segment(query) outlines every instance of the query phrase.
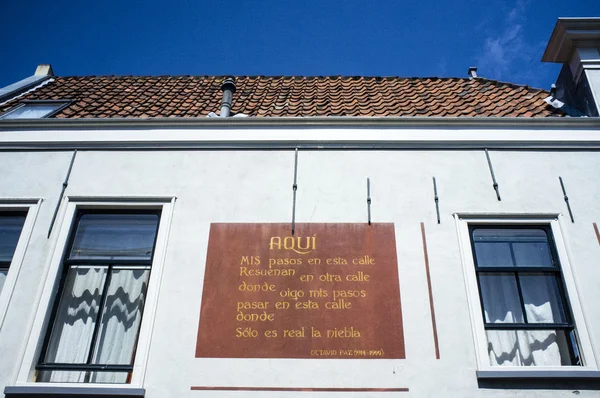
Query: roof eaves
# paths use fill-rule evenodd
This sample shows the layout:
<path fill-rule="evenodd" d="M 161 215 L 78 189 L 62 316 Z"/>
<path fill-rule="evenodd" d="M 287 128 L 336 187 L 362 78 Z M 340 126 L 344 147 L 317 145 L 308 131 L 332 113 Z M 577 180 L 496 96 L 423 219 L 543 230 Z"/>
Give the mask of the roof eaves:
<path fill-rule="evenodd" d="M 596 117 L 444 117 L 421 117 L 417 116 L 403 117 L 390 116 L 382 117 L 360 117 L 336 116 L 318 117 L 267 117 L 219 118 L 194 117 L 184 118 L 96 118 L 32 119 L 0 120 L 0 131 L 57 129 L 113 129 L 130 128 L 135 129 L 158 128 L 172 128 L 177 129 L 229 127 L 234 128 L 275 127 L 343 127 L 347 126 L 362 127 L 410 127 L 441 127 L 504 128 L 508 127 L 525 128 L 600 128 L 600 118 Z"/>

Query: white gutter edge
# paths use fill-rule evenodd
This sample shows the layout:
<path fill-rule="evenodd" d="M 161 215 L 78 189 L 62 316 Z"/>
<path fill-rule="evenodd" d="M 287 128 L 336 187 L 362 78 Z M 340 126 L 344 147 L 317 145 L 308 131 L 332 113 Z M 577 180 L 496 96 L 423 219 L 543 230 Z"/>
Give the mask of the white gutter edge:
<path fill-rule="evenodd" d="M 107 118 L 73 119 L 16 119 L 0 120 L 0 131 L 55 130 L 86 129 L 93 130 L 106 130 L 127 128 L 132 129 L 161 129 L 234 128 L 303 127 L 354 127 L 358 128 L 371 127 L 438 127 L 491 128 L 546 128 L 544 129 L 600 128 L 600 118 L 588 117 L 577 118 L 567 117 L 542 117 L 538 118 L 500 117 L 257 117 L 235 118 L 203 118 Z"/>

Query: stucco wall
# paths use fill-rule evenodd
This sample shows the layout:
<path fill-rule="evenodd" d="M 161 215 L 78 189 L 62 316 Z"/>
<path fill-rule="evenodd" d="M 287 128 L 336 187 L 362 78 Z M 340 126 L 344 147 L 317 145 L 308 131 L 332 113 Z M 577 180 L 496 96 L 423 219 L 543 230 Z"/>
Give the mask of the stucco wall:
<path fill-rule="evenodd" d="M 195 396 L 247 396 L 251 392 L 190 392 L 190 386 L 349 387 L 406 387 L 411 390 L 401 396 L 506 397 L 507 390 L 478 388 L 474 347 L 462 266 L 453 213 L 566 213 L 562 224 L 592 343 L 597 345 L 600 332 L 599 245 L 591 223 L 600 221 L 598 176 L 600 172 L 600 158 L 596 151 L 490 151 L 503 201 L 497 201 L 483 150 L 391 151 L 300 151 L 298 165 L 297 222 L 366 222 L 366 177 L 371 177 L 372 220 L 395 224 L 406 351 L 405 360 L 194 359 L 210 222 L 289 222 L 291 218 L 294 151 L 159 151 L 79 151 L 66 194 L 70 196 L 177 196 L 175 205 L 144 385 L 149 398 Z M 0 198 L 44 198 L 0 336 L 0 388 L 13 383 L 45 276 L 55 240 L 45 238 L 72 152 L 0 152 Z M 440 359 L 435 358 L 420 226 L 425 223 L 430 258 L 431 276 L 439 339 Z M 573 396 L 572 390 L 513 390 L 511 396 Z M 576 222 L 570 222 L 557 176 L 564 178 Z M 431 176 L 437 179 L 442 223 L 437 225 Z M 276 392 L 272 396 L 315 395 L 321 394 Z M 596 396 L 598 392 L 581 390 L 581 396 Z M 366 393 L 362 396 L 389 396 L 384 393 Z M 253 396 L 267 396 L 266 392 L 254 392 Z M 65 213 L 60 211 L 57 229 Z M 329 398 L 337 393 L 321 393 Z"/>

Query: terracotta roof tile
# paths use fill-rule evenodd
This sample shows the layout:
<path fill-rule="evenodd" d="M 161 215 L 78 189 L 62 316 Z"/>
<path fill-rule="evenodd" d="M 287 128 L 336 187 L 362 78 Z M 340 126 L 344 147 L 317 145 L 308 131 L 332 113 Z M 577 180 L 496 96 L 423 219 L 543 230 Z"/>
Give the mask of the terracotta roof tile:
<path fill-rule="evenodd" d="M 491 116 L 530 117 L 565 116 L 562 112 L 546 104 L 547 91 L 481 78 L 402 78 L 398 77 L 324 76 L 303 77 L 299 76 L 240 76 L 235 78 L 236 88 L 232 103 L 232 114 L 243 113 L 249 116 L 264 117 L 357 116 L 386 116 L 487 117 Z M 144 77 L 122 76 L 54 77 L 53 81 L 25 95 L 0 106 L 0 114 L 24 100 L 72 100 L 71 104 L 53 117 L 59 118 L 203 117 L 212 112 L 219 113 L 222 97 L 221 86 L 224 76 L 158 76 Z"/>

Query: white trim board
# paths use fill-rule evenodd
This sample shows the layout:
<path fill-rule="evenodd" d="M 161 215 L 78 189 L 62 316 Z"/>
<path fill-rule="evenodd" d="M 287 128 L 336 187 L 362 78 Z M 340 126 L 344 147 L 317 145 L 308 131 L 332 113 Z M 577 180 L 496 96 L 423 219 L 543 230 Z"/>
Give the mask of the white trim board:
<path fill-rule="evenodd" d="M 560 129 L 520 128 L 509 129 L 496 127 L 482 128 L 431 128 L 397 127 L 393 128 L 375 127 L 350 128 L 346 127 L 278 128 L 260 128 L 246 129 L 242 128 L 150 129 L 83 129 L 55 130 L 49 129 L 37 130 L 3 131 L 0 123 L 0 149 L 7 150 L 56 149 L 185 149 L 189 148 L 210 149 L 281 149 L 290 148 L 325 149 L 442 149 L 450 148 L 465 149 L 499 148 L 514 149 L 600 149 L 600 128 L 586 128 Z"/>

